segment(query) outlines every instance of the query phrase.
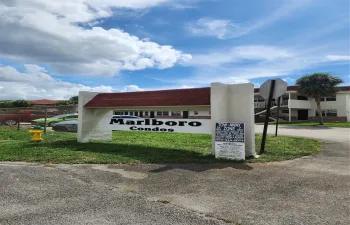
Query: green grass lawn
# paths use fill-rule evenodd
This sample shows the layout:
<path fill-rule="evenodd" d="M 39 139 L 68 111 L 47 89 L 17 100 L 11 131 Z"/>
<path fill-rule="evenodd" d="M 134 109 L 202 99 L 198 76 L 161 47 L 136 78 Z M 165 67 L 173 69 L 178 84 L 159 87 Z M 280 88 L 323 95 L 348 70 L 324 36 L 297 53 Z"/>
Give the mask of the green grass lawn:
<path fill-rule="evenodd" d="M 18 132 L 14 128 L 4 127 L 0 127 L 0 161 L 20 161 L 46 163 L 204 163 L 225 162 L 225 160 L 217 160 L 210 154 L 211 148 L 211 135 L 168 133 L 136 132 L 120 131 L 113 132 L 113 137 L 111 141 L 97 141 L 89 143 L 77 143 L 75 133 L 66 133 L 48 132 L 44 137 L 44 141 L 37 143 L 30 141 L 31 137 L 24 128 Z M 283 136 L 277 137 L 269 136 L 267 140 L 266 149 L 266 153 L 259 158 L 246 160 L 248 162 L 265 162 L 286 160 L 319 153 L 320 149 L 320 142 L 316 140 Z M 256 135 L 256 150 L 260 149 L 261 135 Z"/>
<path fill-rule="evenodd" d="M 283 122 L 278 124 L 282 125 L 299 126 L 320 126 L 318 122 Z M 322 126 L 329 127 L 335 127 L 350 128 L 350 122 L 324 122 L 324 125 Z"/>

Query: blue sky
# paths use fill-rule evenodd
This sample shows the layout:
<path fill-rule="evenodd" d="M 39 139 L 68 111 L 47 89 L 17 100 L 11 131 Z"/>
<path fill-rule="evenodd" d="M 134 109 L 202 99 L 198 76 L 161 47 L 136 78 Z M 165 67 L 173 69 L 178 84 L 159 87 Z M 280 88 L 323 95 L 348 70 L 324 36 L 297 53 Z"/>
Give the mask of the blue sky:
<path fill-rule="evenodd" d="M 172 0 L 79 0 L 73 1 L 63 0 L 56 4 L 42 0 L 28 0 L 16 2 L 6 1 L 0 3 L 0 32 L 7 35 L 0 36 L 0 99 L 36 99 L 40 98 L 65 99 L 77 94 L 79 90 L 108 92 L 115 91 L 132 91 L 209 86 L 211 82 L 237 83 L 253 82 L 257 87 L 269 78 L 279 77 L 287 81 L 289 85 L 294 85 L 296 79 L 303 75 L 314 72 L 328 72 L 340 77 L 345 81 L 344 85 L 349 85 L 350 40 L 349 11 L 350 3 L 346 0 Z"/>

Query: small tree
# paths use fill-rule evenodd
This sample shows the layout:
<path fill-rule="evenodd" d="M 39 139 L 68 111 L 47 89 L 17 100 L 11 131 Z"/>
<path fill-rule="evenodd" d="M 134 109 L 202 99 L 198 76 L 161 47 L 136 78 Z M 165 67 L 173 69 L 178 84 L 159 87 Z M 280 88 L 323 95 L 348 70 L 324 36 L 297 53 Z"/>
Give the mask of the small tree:
<path fill-rule="evenodd" d="M 321 101 L 321 97 L 329 96 L 331 95 L 335 95 L 338 91 L 338 90 L 337 86 L 342 83 L 343 83 L 342 79 L 333 76 L 327 73 L 312 73 L 314 74 L 304 76 L 298 79 L 296 83 L 298 86 L 298 93 L 303 94 L 316 99 L 315 100 L 317 105 L 317 110 L 318 112 L 320 125 L 323 125 L 323 121 L 321 105 L 320 103 Z"/>
<path fill-rule="evenodd" d="M 30 104 L 28 101 L 24 100 L 16 100 L 12 102 L 13 107 L 28 107 Z"/>

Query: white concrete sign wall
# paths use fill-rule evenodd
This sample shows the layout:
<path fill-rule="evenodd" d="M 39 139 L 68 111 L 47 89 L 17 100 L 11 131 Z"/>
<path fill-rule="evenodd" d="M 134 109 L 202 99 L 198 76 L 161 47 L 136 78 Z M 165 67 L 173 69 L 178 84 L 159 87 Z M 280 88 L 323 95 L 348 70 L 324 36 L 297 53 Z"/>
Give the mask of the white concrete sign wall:
<path fill-rule="evenodd" d="M 111 122 L 113 115 L 113 110 L 104 108 L 86 108 L 83 106 L 99 93 L 85 92 L 79 92 L 78 125 L 78 142 L 88 142 L 92 140 L 110 140 L 112 137 L 112 130 L 128 130 L 141 131 L 141 130 L 157 132 L 173 132 L 196 133 L 212 134 L 212 154 L 215 155 L 215 124 L 221 122 L 233 122 L 245 124 L 245 156 L 255 156 L 255 135 L 254 112 L 254 85 L 250 83 L 244 84 L 234 84 L 212 83 L 210 92 L 211 96 L 211 120 L 195 119 L 163 119 L 149 120 L 149 125 L 144 118 L 142 122 L 132 122 L 121 124 L 121 121 L 115 120 Z"/>

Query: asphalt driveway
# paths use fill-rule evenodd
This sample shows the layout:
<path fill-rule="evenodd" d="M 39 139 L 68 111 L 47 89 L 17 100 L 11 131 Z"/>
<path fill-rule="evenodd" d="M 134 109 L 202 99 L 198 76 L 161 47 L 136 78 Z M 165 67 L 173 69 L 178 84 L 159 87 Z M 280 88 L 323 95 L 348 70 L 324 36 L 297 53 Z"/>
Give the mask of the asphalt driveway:
<path fill-rule="evenodd" d="M 0 164 L 0 224 L 200 224 L 348 224 L 350 208 L 349 139 L 350 129 L 342 128 L 321 129 L 317 128 L 281 127 L 280 134 L 318 138 L 327 142 L 321 155 L 276 163 L 252 164 L 188 165 L 63 165 L 47 166 L 31 164 L 7 163 Z M 256 131 L 261 131 L 263 127 L 257 126 Z"/>

